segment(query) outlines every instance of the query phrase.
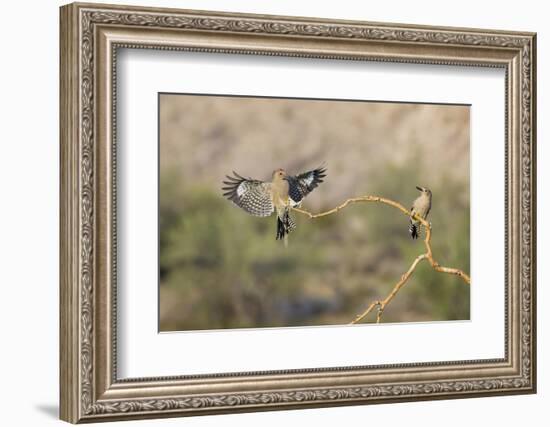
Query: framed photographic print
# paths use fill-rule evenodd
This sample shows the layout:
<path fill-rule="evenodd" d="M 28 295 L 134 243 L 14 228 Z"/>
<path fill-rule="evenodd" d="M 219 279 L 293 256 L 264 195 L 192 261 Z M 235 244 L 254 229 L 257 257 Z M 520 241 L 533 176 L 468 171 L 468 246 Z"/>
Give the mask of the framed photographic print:
<path fill-rule="evenodd" d="M 61 8 L 61 347 L 60 352 L 61 418 L 72 423 L 263 410 L 529 393 L 536 391 L 536 331 L 535 34 L 489 30 L 449 28 L 73 3 Z"/>

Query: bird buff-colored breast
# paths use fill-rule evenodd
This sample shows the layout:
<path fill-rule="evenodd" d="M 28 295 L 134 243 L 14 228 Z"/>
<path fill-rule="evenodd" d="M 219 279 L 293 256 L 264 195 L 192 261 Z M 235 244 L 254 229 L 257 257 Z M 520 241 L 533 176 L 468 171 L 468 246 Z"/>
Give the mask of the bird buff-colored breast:
<path fill-rule="evenodd" d="M 282 205 L 288 205 L 289 187 L 289 183 L 286 179 L 275 178 L 272 183 L 272 196 L 273 204 L 278 207 Z"/>
<path fill-rule="evenodd" d="M 424 193 L 414 201 L 413 206 L 413 212 L 418 214 L 419 215 L 424 218 L 426 217 L 430 209 L 431 201 L 431 197 L 430 197 L 425 193 Z"/>

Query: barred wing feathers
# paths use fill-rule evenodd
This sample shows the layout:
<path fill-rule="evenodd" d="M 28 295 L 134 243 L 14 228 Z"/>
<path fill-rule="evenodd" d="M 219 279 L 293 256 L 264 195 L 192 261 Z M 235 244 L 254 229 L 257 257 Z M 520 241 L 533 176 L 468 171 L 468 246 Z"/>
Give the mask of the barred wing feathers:
<path fill-rule="evenodd" d="M 289 196 L 294 205 L 298 205 L 302 200 L 306 196 L 321 183 L 326 175 L 326 168 L 322 167 L 301 174 L 296 176 L 289 176 L 287 179 L 289 183 Z"/>
<path fill-rule="evenodd" d="M 266 217 L 272 214 L 274 210 L 273 203 L 271 197 L 271 183 L 261 181 L 243 177 L 234 172 L 234 176 L 226 176 L 227 180 L 222 182 L 226 185 L 221 189 L 224 191 L 223 195 L 238 206 L 251 215 L 262 217 Z"/>

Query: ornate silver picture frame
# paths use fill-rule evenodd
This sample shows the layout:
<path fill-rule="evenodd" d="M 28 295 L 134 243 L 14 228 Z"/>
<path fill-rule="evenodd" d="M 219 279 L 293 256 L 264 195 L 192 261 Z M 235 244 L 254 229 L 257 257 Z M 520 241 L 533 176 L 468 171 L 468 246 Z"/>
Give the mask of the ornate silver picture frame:
<path fill-rule="evenodd" d="M 72 423 L 313 407 L 529 393 L 536 392 L 536 114 L 536 35 L 530 33 L 346 21 L 88 4 L 72 4 L 61 7 L 60 70 L 61 217 L 60 222 L 60 417 Z M 117 52 L 123 48 L 309 58 L 455 66 L 492 67 L 503 69 L 506 75 L 502 95 L 505 100 L 505 140 L 501 146 L 505 151 L 505 212 L 496 213 L 505 216 L 504 291 L 504 358 L 300 369 L 121 379 L 117 374 L 117 265 L 116 200 Z"/>

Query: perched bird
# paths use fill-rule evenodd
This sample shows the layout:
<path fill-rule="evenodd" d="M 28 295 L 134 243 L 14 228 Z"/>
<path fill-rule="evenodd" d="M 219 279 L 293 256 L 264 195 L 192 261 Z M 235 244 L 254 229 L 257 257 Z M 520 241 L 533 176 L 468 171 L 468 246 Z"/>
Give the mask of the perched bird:
<path fill-rule="evenodd" d="M 414 200 L 411 210 L 411 215 L 409 228 L 409 232 L 412 238 L 414 239 L 418 238 L 420 228 L 421 224 L 420 221 L 414 219 L 413 216 L 415 214 L 424 219 L 428 216 L 431 208 L 432 197 L 432 193 L 429 189 L 417 186 L 416 187 L 421 193 L 419 197 Z"/>
<path fill-rule="evenodd" d="M 234 176 L 226 176 L 227 180 L 222 182 L 226 185 L 222 188 L 224 196 L 251 215 L 262 217 L 270 216 L 275 211 L 277 215 L 277 231 L 276 236 L 277 240 L 285 238 L 297 226 L 289 213 L 291 207 L 299 206 L 304 198 L 321 183 L 326 175 L 326 168 L 321 167 L 295 176 L 289 175 L 282 169 L 278 169 L 273 172 L 271 183 L 244 177 L 233 171 Z"/>

